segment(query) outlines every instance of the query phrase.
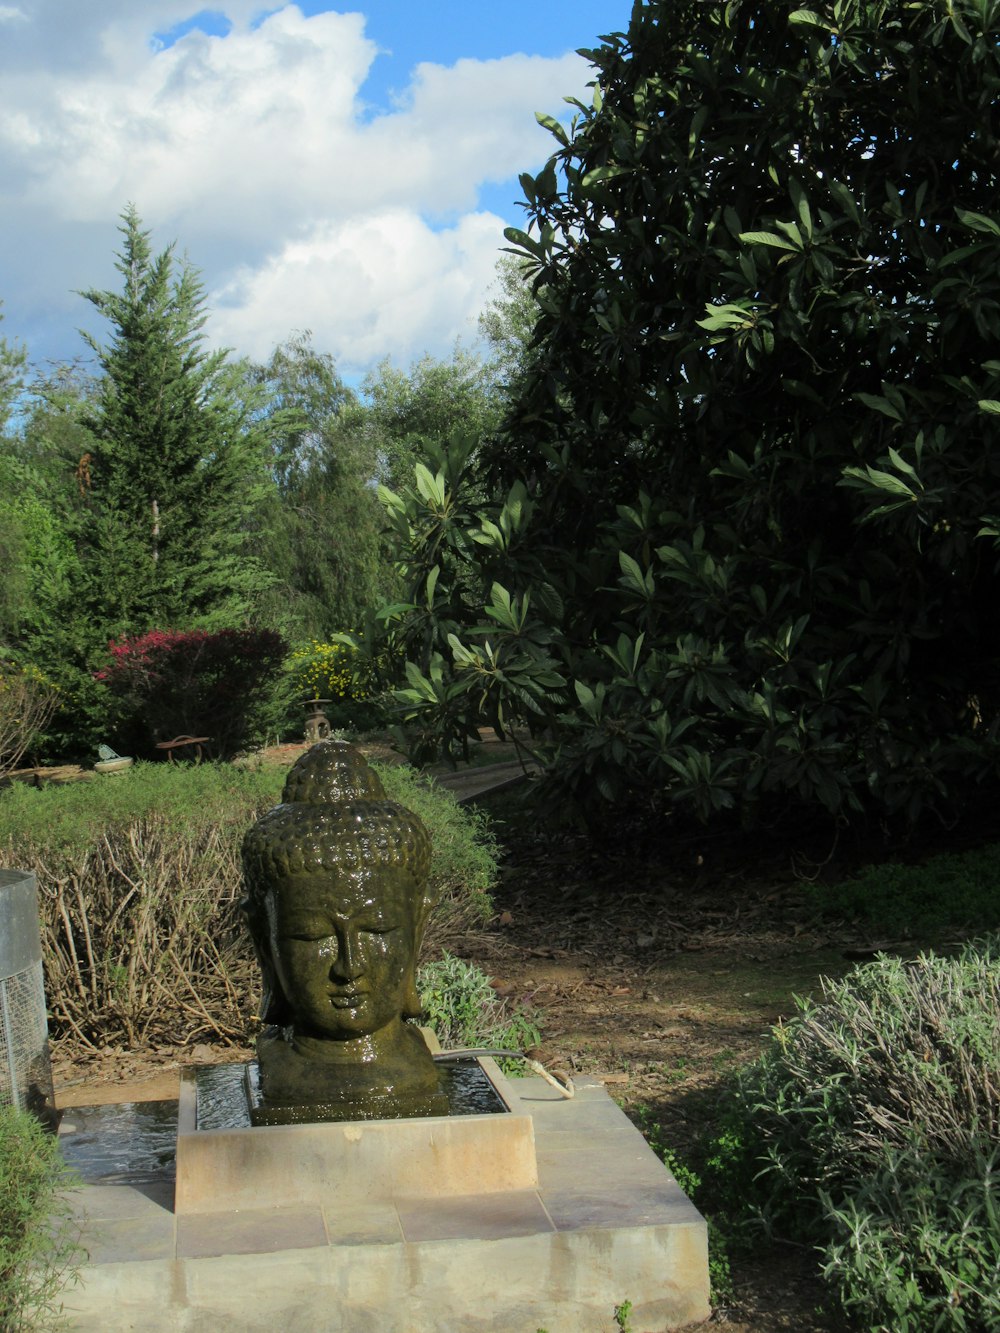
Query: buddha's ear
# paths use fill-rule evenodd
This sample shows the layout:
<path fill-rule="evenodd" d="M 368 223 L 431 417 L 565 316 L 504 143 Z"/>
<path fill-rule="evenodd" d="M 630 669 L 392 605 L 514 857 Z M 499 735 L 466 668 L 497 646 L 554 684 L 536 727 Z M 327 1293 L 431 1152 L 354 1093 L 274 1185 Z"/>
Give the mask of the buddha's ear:
<path fill-rule="evenodd" d="M 408 966 L 404 981 L 404 993 L 402 1013 L 403 1018 L 419 1018 L 422 1014 L 422 1007 L 415 980 L 416 958 L 414 958 Z"/>
<path fill-rule="evenodd" d="M 268 942 L 270 923 L 264 902 L 260 898 L 247 895 L 241 903 L 241 909 L 245 912 L 249 931 L 261 973 L 262 989 L 259 1017 L 262 1024 L 284 1026 L 292 1020 L 287 998 L 277 976 Z"/>

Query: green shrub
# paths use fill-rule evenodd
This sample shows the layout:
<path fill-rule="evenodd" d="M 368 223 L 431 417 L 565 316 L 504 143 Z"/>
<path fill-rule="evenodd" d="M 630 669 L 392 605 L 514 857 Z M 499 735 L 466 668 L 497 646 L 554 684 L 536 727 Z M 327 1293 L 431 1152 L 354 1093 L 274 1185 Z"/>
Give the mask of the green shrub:
<path fill-rule="evenodd" d="M 317 698 L 326 700 L 323 710 L 334 731 L 361 733 L 374 730 L 385 724 L 387 712 L 383 697 L 379 666 L 365 651 L 351 630 L 329 642 L 313 639 L 294 648 L 286 659 L 280 674 L 274 683 L 266 714 L 271 732 L 280 736 L 302 734 L 305 715 L 303 705 L 305 700 Z"/>
<path fill-rule="evenodd" d="M 125 716 L 132 720 L 125 732 L 136 751 L 155 758 L 155 743 L 182 735 L 209 735 L 215 756 L 229 760 L 261 732 L 257 712 L 262 708 L 288 649 L 280 635 L 269 629 L 226 629 L 215 630 L 153 630 L 134 638 L 125 637 L 109 645 L 110 661 L 97 675 L 124 704 Z"/>
<path fill-rule="evenodd" d="M 825 1200 L 832 1233 L 824 1258 L 824 1276 L 836 1287 L 845 1310 L 872 1327 L 892 1333 L 921 1333 L 928 1329 L 980 1330 L 1000 1327 L 1000 1149 L 987 1153 L 984 1145 L 975 1148 L 959 1171 L 929 1169 L 919 1150 L 890 1154 L 886 1166 L 838 1205 Z"/>
<path fill-rule="evenodd" d="M 877 1328 L 1000 1328 L 1000 1236 L 993 1175 L 1000 1129 L 1000 939 L 970 944 L 954 959 L 926 954 L 909 963 L 883 956 L 837 983 L 825 982 L 820 1003 L 800 1002 L 798 1016 L 775 1029 L 769 1050 L 738 1077 L 704 1170 L 717 1197 L 743 1198 L 752 1213 L 774 1231 L 815 1241 L 825 1252 L 824 1271 L 847 1309 Z"/>
<path fill-rule="evenodd" d="M 9 1332 L 39 1328 L 58 1314 L 57 1296 L 68 1281 L 75 1280 L 75 1269 L 83 1256 L 77 1241 L 77 1230 L 64 1194 L 72 1179 L 59 1153 L 57 1140 L 45 1131 L 31 1115 L 0 1106 L 0 1327 Z"/>
<path fill-rule="evenodd" d="M 409 480 L 397 469 L 387 506 L 405 592 L 385 614 L 409 661 L 403 704 L 425 743 L 452 748 L 485 722 L 530 728 L 557 792 L 659 825 L 676 810 L 707 818 L 724 811 L 761 828 L 811 815 L 906 822 L 962 810 L 970 792 L 997 782 L 1000 723 L 997 535 L 1000 531 L 1000 119 L 1000 7 L 991 0 L 641 0 L 623 30 L 590 52 L 595 95 L 575 102 L 569 124 L 547 120 L 555 154 L 539 173 L 524 174 L 525 223 L 506 232 L 537 303 L 537 317 L 506 422 L 485 438 L 424 450 Z"/>
<path fill-rule="evenodd" d="M 50 1020 L 52 1035 L 95 1047 L 109 1042 L 186 1041 L 207 1037 L 244 1041 L 253 1029 L 260 979 L 239 906 L 241 896 L 240 844 L 248 826 L 279 802 L 286 771 L 207 764 L 188 766 L 138 763 L 124 775 L 39 790 L 17 784 L 0 795 L 0 863 L 37 873 Z M 488 891 L 495 877 L 496 846 L 482 817 L 457 805 L 451 795 L 419 782 L 410 769 L 380 768 L 389 796 L 416 810 L 427 823 L 433 842 L 432 874 L 442 898 L 425 936 L 425 949 L 433 953 L 454 934 L 484 919 L 491 909 Z"/>
<path fill-rule="evenodd" d="M 812 885 L 811 894 L 825 913 L 851 916 L 877 928 L 900 935 L 926 934 L 949 927 L 961 927 L 971 930 L 992 929 L 1000 919 L 1000 846 L 994 844 L 954 854 L 941 854 L 920 865 L 890 864 L 865 867 L 855 878 L 833 885 Z"/>
<path fill-rule="evenodd" d="M 482 1048 L 508 1050 L 528 1050 L 538 1045 L 540 1038 L 536 1017 L 518 1004 L 513 1005 L 499 996 L 492 986 L 489 978 L 479 967 L 445 952 L 440 960 L 424 964 L 419 970 L 417 980 L 420 997 L 429 1025 L 435 1032 L 444 1049 Z M 511 1073 L 523 1072 L 519 1064 L 511 1063 Z"/>
<path fill-rule="evenodd" d="M 433 956 L 458 934 L 487 921 L 493 910 L 490 890 L 496 881 L 499 849 L 487 815 L 471 806 L 459 805 L 450 792 L 422 779 L 415 770 L 405 765 L 375 765 L 389 797 L 417 813 L 427 826 L 432 842 L 431 879 L 437 884 L 441 897 L 428 923 L 424 939 L 424 956 Z"/>

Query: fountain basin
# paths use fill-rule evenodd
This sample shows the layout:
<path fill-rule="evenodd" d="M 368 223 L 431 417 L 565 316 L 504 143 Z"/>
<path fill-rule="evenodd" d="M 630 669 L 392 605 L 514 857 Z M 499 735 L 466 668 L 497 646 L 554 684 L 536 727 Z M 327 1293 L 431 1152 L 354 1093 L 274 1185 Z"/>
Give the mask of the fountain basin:
<path fill-rule="evenodd" d="M 532 1117 L 520 1110 L 519 1098 L 493 1060 L 485 1056 L 477 1061 L 506 1113 L 205 1129 L 198 1126 L 198 1068 L 182 1070 L 177 1125 L 175 1215 L 306 1204 L 350 1206 L 418 1198 L 445 1198 L 477 1193 L 497 1193 L 537 1188 L 538 1178 Z"/>
<path fill-rule="evenodd" d="M 615 1305 L 628 1298 L 635 1330 L 670 1330 L 703 1321 L 709 1315 L 706 1225 L 641 1136 L 600 1084 L 581 1077 L 569 1102 L 538 1077 L 510 1080 L 517 1099 L 511 1114 L 482 1117 L 496 1124 L 528 1117 L 533 1121 L 538 1185 L 489 1193 L 475 1185 L 466 1194 L 356 1202 L 358 1193 L 348 1180 L 334 1180 L 321 1202 L 233 1208 L 221 1200 L 216 1210 L 173 1214 L 169 1181 L 145 1185 L 90 1184 L 71 1197 L 89 1254 L 80 1283 L 64 1292 L 66 1321 L 73 1333 L 192 1333 L 273 1333 L 273 1329 L 327 1329 L 357 1333 L 455 1333 L 456 1329 L 519 1333 L 543 1327 L 551 1333 L 607 1333 Z M 406 1132 L 418 1122 L 396 1121 L 392 1128 Z M 325 1124 L 311 1129 L 345 1131 L 345 1125 Z M 282 1129 L 243 1131 L 272 1137 Z M 451 1126 L 478 1119 L 458 1116 Z M 359 1126 L 369 1134 L 376 1121 Z"/>

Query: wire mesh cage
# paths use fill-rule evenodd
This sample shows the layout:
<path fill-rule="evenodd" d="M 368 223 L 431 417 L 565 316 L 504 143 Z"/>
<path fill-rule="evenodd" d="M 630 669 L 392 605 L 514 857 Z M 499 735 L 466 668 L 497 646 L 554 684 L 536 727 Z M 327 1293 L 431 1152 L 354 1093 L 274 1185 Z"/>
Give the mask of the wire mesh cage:
<path fill-rule="evenodd" d="M 48 1040 L 41 946 L 35 875 L 30 872 L 0 870 L 0 1104 L 31 1112 L 51 1126 L 57 1121 Z"/>

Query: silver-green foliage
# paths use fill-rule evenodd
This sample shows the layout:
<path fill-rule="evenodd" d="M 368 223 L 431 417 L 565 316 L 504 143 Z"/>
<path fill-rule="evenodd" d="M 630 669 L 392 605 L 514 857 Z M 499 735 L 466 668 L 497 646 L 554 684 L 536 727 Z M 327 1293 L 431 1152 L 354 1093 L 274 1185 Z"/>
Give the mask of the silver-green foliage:
<path fill-rule="evenodd" d="M 954 958 L 927 953 L 910 962 L 884 956 L 835 983 L 826 982 L 819 1003 L 801 1002 L 797 1017 L 775 1029 L 769 1051 L 740 1076 L 710 1168 L 719 1187 L 747 1201 L 775 1233 L 812 1238 L 824 1250 L 824 1270 L 848 1310 L 872 1327 L 892 1330 L 1000 1328 L 1000 1220 L 996 1188 L 1000 1154 L 1000 940 L 992 938 L 967 946 Z"/>
<path fill-rule="evenodd" d="M 9 1333 L 50 1327 L 59 1314 L 59 1293 L 74 1276 L 83 1254 L 78 1244 L 78 1229 L 66 1200 L 65 1191 L 72 1183 L 61 1157 L 56 1138 L 44 1130 L 32 1116 L 8 1107 L 0 1107 L 0 1326 Z"/>
<path fill-rule="evenodd" d="M 512 1004 L 497 994 L 488 976 L 478 967 L 446 952 L 440 960 L 424 964 L 418 971 L 418 989 L 427 1020 L 445 1049 L 480 1048 L 508 1050 L 527 1050 L 539 1044 L 540 1034 L 535 1017 L 518 1004 Z"/>

